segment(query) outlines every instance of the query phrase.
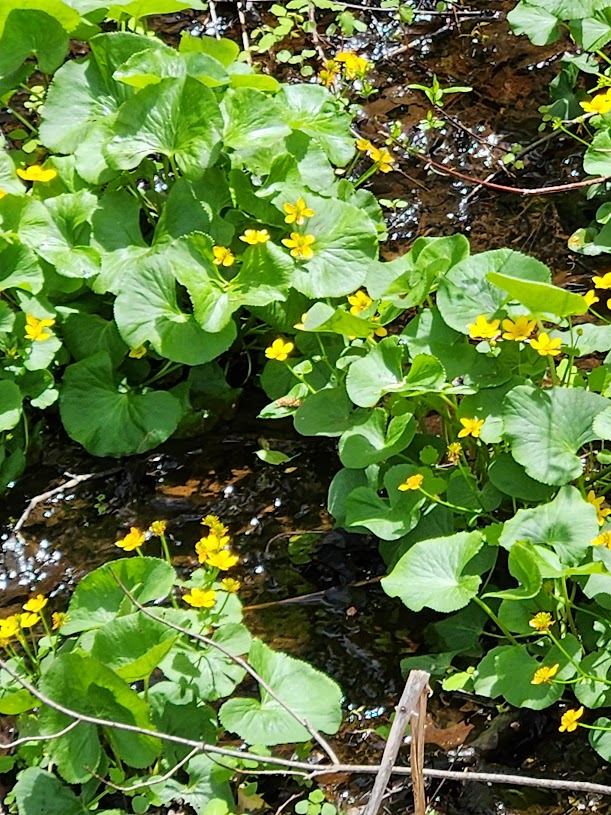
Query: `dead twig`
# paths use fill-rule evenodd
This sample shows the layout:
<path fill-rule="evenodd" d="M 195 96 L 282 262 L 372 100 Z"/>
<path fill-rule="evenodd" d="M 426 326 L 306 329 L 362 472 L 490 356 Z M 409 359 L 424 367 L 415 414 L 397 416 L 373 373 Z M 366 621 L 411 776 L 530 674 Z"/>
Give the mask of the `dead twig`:
<path fill-rule="evenodd" d="M 289 598 L 241 607 L 243 612 L 248 612 L 257 611 L 273 607 L 287 605 L 297 604 L 318 598 L 324 597 L 330 589 L 314 592 Z M 347 584 L 346 588 L 353 588 L 360 587 L 381 582 L 382 576 Z"/>
<path fill-rule="evenodd" d="M 430 675 L 423 671 L 412 671 L 408 676 L 402 695 L 396 708 L 395 717 L 388 738 L 380 766 L 364 815 L 377 815 L 393 769 L 398 753 L 403 742 L 406 728 L 409 722 L 419 718 L 420 706 L 420 699 L 424 697 L 426 707 L 426 696 Z M 422 766 L 419 772 L 412 747 L 412 778 L 414 790 L 414 802 L 420 802 L 424 796 L 424 787 L 421 774 Z M 424 815 L 424 809 L 416 806 L 415 811 L 417 815 Z M 423 788 L 416 793 L 416 786 Z M 412 745 L 413 741 L 414 726 L 412 727 Z M 422 719 L 423 726 L 425 715 Z"/>
<path fill-rule="evenodd" d="M 315 9 L 313 5 L 310 5 L 308 9 L 308 18 L 311 25 L 311 34 L 313 43 L 320 59 L 323 64 L 326 62 L 326 57 L 317 28 L 315 16 Z"/>
<path fill-rule="evenodd" d="M 238 0 L 236 7 L 240 25 L 243 49 L 245 51 L 248 63 L 252 65 L 252 58 L 246 18 L 244 12 L 243 3 Z"/>
<path fill-rule="evenodd" d="M 216 9 L 216 4 L 215 0 L 209 0 L 208 4 L 210 15 L 211 20 L 213 25 L 215 38 L 218 40 L 221 39 L 221 36 L 219 28 L 219 21 Z"/>

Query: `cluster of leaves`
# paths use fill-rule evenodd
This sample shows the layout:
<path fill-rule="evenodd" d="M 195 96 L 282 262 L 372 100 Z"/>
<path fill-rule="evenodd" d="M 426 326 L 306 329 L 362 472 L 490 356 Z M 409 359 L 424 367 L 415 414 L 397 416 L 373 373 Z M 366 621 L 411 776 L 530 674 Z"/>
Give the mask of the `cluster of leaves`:
<path fill-rule="evenodd" d="M 447 688 L 461 687 L 537 710 L 555 703 L 568 688 L 588 708 L 606 707 L 611 699 L 611 678 L 609 610 L 611 606 L 611 510 L 602 507 L 611 476 L 611 456 L 605 445 L 611 437 L 611 355 L 598 366 L 591 355 L 611 351 L 611 325 L 582 320 L 598 299 L 595 287 L 585 297 L 553 286 L 549 269 L 537 260 L 505 248 L 471 256 L 467 240 L 459 235 L 445 238 L 420 238 L 406 255 L 384 265 L 370 260 L 364 289 L 341 304 L 317 303 L 303 315 L 295 341 L 284 361 L 270 360 L 261 381 L 272 401 L 261 413 L 265 418 L 292 415 L 295 428 L 304 435 L 337 437 L 341 468 L 331 484 L 328 505 L 338 524 L 351 531 L 375 534 L 391 569 L 382 586 L 414 611 L 460 612 L 429 629 L 428 643 L 439 652 L 433 659 L 405 660 L 405 668 L 426 666 L 440 676 L 450 672 Z M 606 719 L 598 719 L 591 743 L 606 759 L 611 756 Z M 409 319 L 400 333 L 379 339 L 379 327 L 407 308 Z M 484 655 L 485 632 L 492 622 L 494 635 L 506 638 L 473 668 L 470 659 Z M 534 629 L 530 622 L 539 612 L 549 614 L 549 625 Z M 456 661 L 464 667 L 465 659 L 471 670 L 454 673 Z M 606 287 L 605 277 L 595 277 L 594 286 Z"/>
<path fill-rule="evenodd" d="M 219 757 L 155 736 L 159 733 L 216 746 L 226 733 L 235 734 L 257 755 L 265 757 L 273 745 L 307 742 L 312 737 L 301 720 L 322 732 L 335 733 L 341 721 L 341 691 L 333 681 L 304 662 L 273 650 L 251 635 L 243 623 L 237 580 L 220 578 L 222 571 L 206 553 L 215 550 L 227 540 L 210 532 L 195 548 L 203 565 L 181 580 L 169 560 L 140 554 L 146 535 L 135 528 L 118 544 L 141 555 L 114 560 L 87 575 L 73 593 L 66 611 L 47 616 L 48 600 L 41 595 L 29 599 L 22 614 L 1 621 L 0 640 L 8 670 L 0 670 L 0 713 L 16 716 L 21 745 L 0 760 L 2 772 L 19 770 L 16 784 L 6 800 L 21 815 L 81 815 L 91 811 L 120 815 L 124 810 L 104 808 L 117 787 L 131 799 L 130 808 L 139 814 L 181 798 L 197 812 L 228 813 L 236 810 L 231 781 L 236 769 L 246 771 L 256 766 L 247 753 Z M 259 695 L 244 697 L 236 690 L 246 675 L 242 655 L 263 683 Z M 131 732 L 76 719 L 63 711 L 134 727 Z M 19 683 L 21 677 L 61 709 L 42 703 Z M 159 535 L 167 552 L 163 522 L 154 522 L 146 537 Z"/>
<path fill-rule="evenodd" d="M 0 154 L 0 351 L 1 487 L 12 481 L 24 467 L 28 431 L 25 407 L 43 409 L 58 403 L 66 432 L 93 454 L 116 456 L 149 450 L 172 435 L 201 426 L 213 405 L 235 397 L 225 378 L 229 349 L 251 356 L 262 350 L 261 333 L 290 328 L 315 298 L 350 294 L 364 280 L 368 260 L 376 260 L 384 226 L 375 198 L 335 174 L 355 156 L 349 118 L 329 90 L 317 84 L 284 86 L 238 61 L 239 49 L 232 41 L 184 35 L 177 50 L 152 37 L 129 32 L 94 33 L 85 59 L 68 61 L 54 73 L 39 113 L 38 150 L 25 154 L 16 138 Z M 32 61 L 16 68 L 17 61 L 37 57 L 39 72 L 49 72 L 63 59 L 68 35 L 86 37 L 81 27 L 100 11 L 98 2 L 80 4 L 96 10 L 83 17 L 59 0 L 41 0 L 39 7 L 19 9 L 2 18 L 16 57 L 4 67 L 14 90 L 15 71 L 31 71 Z M 305 227 L 286 213 L 304 196 L 313 215 Z M 54 49 L 48 21 L 55 12 L 64 33 Z M 132 4 L 105 8 L 109 14 L 137 13 Z M 303 237 L 315 251 L 300 252 Z"/>
<path fill-rule="evenodd" d="M 561 69 L 559 74 L 550 84 L 551 103 L 539 109 L 543 117 L 542 130 L 549 122 L 554 129 L 574 138 L 586 147 L 583 165 L 586 172 L 595 177 L 611 177 L 611 62 L 602 50 L 611 42 L 611 2 L 604 0 L 521 0 L 507 16 L 515 34 L 526 34 L 535 45 L 546 45 L 568 34 L 576 46 L 575 53 L 566 53 L 560 61 Z M 578 229 L 570 238 L 569 245 L 572 250 L 583 254 L 594 255 L 611 252 L 611 232 L 608 226 L 609 214 L 609 183 L 603 182 L 588 188 L 588 198 L 599 204 L 594 223 L 590 227 Z"/>

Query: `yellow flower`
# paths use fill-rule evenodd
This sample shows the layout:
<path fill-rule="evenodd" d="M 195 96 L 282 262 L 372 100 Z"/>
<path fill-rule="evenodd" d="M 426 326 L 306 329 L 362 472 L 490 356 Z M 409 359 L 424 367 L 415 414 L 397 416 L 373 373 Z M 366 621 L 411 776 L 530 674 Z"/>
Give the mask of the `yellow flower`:
<path fill-rule="evenodd" d="M 492 339 L 498 336 L 499 330 L 500 320 L 496 320 L 488 321 L 485 315 L 479 315 L 476 319 L 475 323 L 468 325 L 469 336 L 473 339 Z"/>
<path fill-rule="evenodd" d="M 301 225 L 305 223 L 305 219 L 314 216 L 314 210 L 308 207 L 304 199 L 300 197 L 295 204 L 284 203 L 283 208 L 286 213 L 285 222 L 288 224 L 296 223 L 297 225 Z"/>
<path fill-rule="evenodd" d="M 603 525 L 606 517 L 611 514 L 611 508 L 602 508 L 602 505 L 605 500 L 605 496 L 596 497 L 594 490 L 590 490 L 586 497 L 586 501 L 592 505 L 596 510 L 599 526 Z"/>
<path fill-rule="evenodd" d="M 44 169 L 38 165 L 32 165 L 24 169 L 17 169 L 17 175 L 22 179 L 26 181 L 37 182 L 48 182 L 54 179 L 57 175 L 56 169 Z"/>
<path fill-rule="evenodd" d="M 238 556 L 231 553 L 224 549 L 215 553 L 211 553 L 208 557 L 207 563 L 214 568 L 217 568 L 222 571 L 228 570 L 237 564 L 239 560 Z"/>
<path fill-rule="evenodd" d="M 235 261 L 235 256 L 228 247 L 214 245 L 212 250 L 214 257 L 213 263 L 216 265 L 221 265 L 225 267 L 229 267 L 233 265 Z M 252 230 L 247 230 L 247 232 L 252 232 Z M 259 240 L 254 242 L 260 242 Z"/>
<path fill-rule="evenodd" d="M 529 320 L 526 316 L 522 315 L 515 320 L 505 319 L 502 322 L 502 326 L 505 331 L 502 335 L 505 340 L 523 341 L 529 338 L 536 326 L 536 320 Z"/>
<path fill-rule="evenodd" d="M 303 331 L 305 330 L 305 323 L 307 316 L 307 312 L 301 315 L 301 321 L 293 326 L 294 328 L 298 330 Z"/>
<path fill-rule="evenodd" d="M 463 425 L 463 429 L 459 431 L 458 438 L 462 438 L 470 436 L 474 438 L 479 438 L 481 429 L 484 423 L 485 419 L 467 418 L 461 418 L 459 422 Z"/>
<path fill-rule="evenodd" d="M 367 59 L 360 57 L 355 53 L 350 51 L 338 53 L 335 57 L 335 61 L 344 65 L 345 74 L 348 79 L 363 78 L 366 73 L 367 73 L 369 65 Z"/>
<path fill-rule="evenodd" d="M 324 64 L 324 67 L 319 71 L 318 76 L 321 83 L 327 87 L 330 87 L 334 82 L 339 73 L 338 71 L 338 67 L 335 61 L 331 60 L 327 60 Z"/>
<path fill-rule="evenodd" d="M 195 545 L 195 550 L 198 556 L 199 562 L 203 564 L 208 561 L 210 555 L 219 551 L 230 542 L 229 536 L 218 537 L 212 533 L 207 536 L 201 538 Z"/>
<path fill-rule="evenodd" d="M 143 358 L 147 354 L 147 350 L 145 346 L 141 344 L 141 346 L 135 348 L 131 348 L 128 354 L 129 358 L 139 359 Z"/>
<path fill-rule="evenodd" d="M 201 524 L 208 527 L 211 533 L 213 534 L 218 538 L 225 536 L 229 530 L 220 520 L 218 516 L 212 514 L 208 514 L 202 519 Z"/>
<path fill-rule="evenodd" d="M 380 337 L 382 338 L 387 336 L 388 332 L 386 328 L 382 326 L 380 326 L 373 331 L 371 335 L 368 336 L 373 337 L 375 334 L 375 336 Z"/>
<path fill-rule="evenodd" d="M 38 319 L 34 316 L 30 314 L 26 314 L 26 320 L 25 333 L 26 339 L 33 341 L 45 341 L 53 335 L 49 332 L 45 331 L 45 329 L 54 325 L 56 320 L 52 319 Z"/>
<path fill-rule="evenodd" d="M 63 612 L 54 612 L 52 615 L 52 630 L 57 630 L 61 628 L 68 620 L 68 615 Z"/>
<path fill-rule="evenodd" d="M 167 526 L 167 520 L 157 520 L 152 522 L 149 528 L 150 533 L 154 536 L 159 537 L 165 534 Z"/>
<path fill-rule="evenodd" d="M 20 630 L 19 622 L 16 616 L 12 614 L 12 616 L 0 620 L 0 640 L 8 640 L 18 634 Z"/>
<path fill-rule="evenodd" d="M 377 165 L 380 172 L 386 173 L 391 172 L 396 162 L 394 158 L 387 149 L 381 149 L 374 147 L 368 152 L 373 162 Z"/>
<path fill-rule="evenodd" d="M 240 588 L 240 582 L 232 578 L 224 578 L 221 582 L 221 586 L 223 590 L 229 593 L 234 594 L 238 592 Z"/>
<path fill-rule="evenodd" d="M 241 237 L 240 235 L 240 240 L 250 245 L 262 244 L 267 242 L 271 237 L 266 229 L 259 230 L 247 229 Z"/>
<path fill-rule="evenodd" d="M 131 527 L 129 533 L 122 539 L 116 541 L 115 545 L 127 552 L 135 550 L 142 546 L 145 541 L 145 533 L 136 527 Z"/>
<path fill-rule="evenodd" d="M 374 146 L 369 139 L 359 138 L 356 141 L 356 146 L 359 151 L 365 152 L 369 152 L 374 150 Z"/>
<path fill-rule="evenodd" d="M 398 486 L 398 490 L 403 491 L 412 491 L 419 490 L 424 480 L 423 474 L 416 474 L 407 478 L 403 483 Z"/>
<path fill-rule="evenodd" d="M 548 612 L 537 612 L 529 622 L 529 625 L 537 631 L 543 633 L 548 633 L 553 623 L 552 615 Z"/>
<path fill-rule="evenodd" d="M 22 607 L 25 611 L 36 613 L 40 612 L 48 603 L 48 599 L 41 594 L 36 595 L 38 596 L 32 598 L 25 603 Z"/>
<path fill-rule="evenodd" d="M 282 243 L 288 248 L 290 248 L 290 255 L 295 258 L 307 260 L 311 259 L 313 257 L 314 253 L 311 247 L 315 240 L 314 235 L 303 235 L 296 232 L 292 232 L 289 238 L 282 239 Z"/>
<path fill-rule="evenodd" d="M 0 190 L 0 200 L 8 194 L 5 190 L 4 191 L 1 187 Z"/>
<path fill-rule="evenodd" d="M 584 294 L 583 297 L 587 304 L 590 309 L 595 303 L 600 302 L 600 299 L 597 297 L 594 289 L 591 289 Z"/>
<path fill-rule="evenodd" d="M 565 712 L 561 718 L 561 724 L 559 728 L 559 732 L 572 732 L 577 729 L 578 721 L 582 716 L 584 712 L 584 707 L 582 706 L 576 710 L 572 709 Z"/>
<path fill-rule="evenodd" d="M 532 680 L 531 679 L 531 684 L 535 685 L 546 684 L 552 684 L 552 679 L 557 673 L 559 668 L 559 664 L 556 664 L 551 667 L 544 666 L 536 670 Z"/>
<path fill-rule="evenodd" d="M 580 102 L 580 105 L 585 112 L 597 114 L 604 114 L 611 111 L 611 92 L 608 90 L 603 93 L 598 94 L 588 101 Z"/>
<path fill-rule="evenodd" d="M 285 342 L 283 339 L 279 338 L 272 342 L 272 344 L 265 349 L 265 356 L 271 360 L 285 361 L 293 350 L 295 345 L 291 342 Z"/>
<path fill-rule="evenodd" d="M 356 316 L 371 306 L 372 300 L 364 290 L 360 290 L 348 297 L 348 302 L 351 306 L 350 311 L 351 314 Z"/>
<path fill-rule="evenodd" d="M 562 344 L 562 340 L 558 338 L 552 340 L 547 333 L 540 333 L 536 339 L 530 340 L 530 346 L 542 356 L 549 356 L 554 357 L 560 354 L 561 352 L 560 348 Z"/>
<path fill-rule="evenodd" d="M 203 608 L 210 609 L 215 605 L 216 599 L 216 592 L 213 590 L 205 590 L 197 588 L 193 588 L 191 591 L 183 596 L 183 600 L 194 608 Z"/>
<path fill-rule="evenodd" d="M 611 531 L 605 531 L 596 537 L 592 542 L 592 546 L 604 546 L 609 549 L 611 549 Z"/>
<path fill-rule="evenodd" d="M 460 455 L 463 449 L 461 442 L 453 442 L 448 445 L 447 450 L 447 458 L 450 463 L 455 464 L 458 462 Z"/>
<path fill-rule="evenodd" d="M 607 272 L 602 276 L 594 276 L 592 279 L 594 286 L 599 289 L 611 289 L 611 272 Z"/>
<path fill-rule="evenodd" d="M 23 613 L 25 614 L 16 615 L 21 629 L 24 629 L 32 627 L 37 624 L 40 620 L 40 615 L 36 613 L 30 612 Z"/>

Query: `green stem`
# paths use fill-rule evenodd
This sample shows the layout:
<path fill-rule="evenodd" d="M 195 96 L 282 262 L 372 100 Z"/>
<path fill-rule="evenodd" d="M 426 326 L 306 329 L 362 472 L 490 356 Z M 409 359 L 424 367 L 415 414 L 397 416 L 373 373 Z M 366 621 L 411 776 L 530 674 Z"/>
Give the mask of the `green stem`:
<path fill-rule="evenodd" d="M 479 605 L 502 632 L 509 642 L 513 645 L 518 645 L 517 641 L 514 637 L 505 627 L 497 616 L 487 604 L 482 599 L 477 596 L 473 598 L 477 605 Z"/>
<path fill-rule="evenodd" d="M 158 373 L 153 376 L 147 380 L 143 384 L 143 388 L 150 385 L 166 375 L 184 366 L 182 363 L 175 363 L 171 361 L 167 361 Z"/>
<path fill-rule="evenodd" d="M 566 578 L 562 577 L 560 582 L 562 597 L 563 598 L 567 621 L 571 632 L 574 635 L 578 642 L 580 642 L 580 638 L 573 616 L 571 606 L 571 602 L 569 598 L 566 580 Z M 582 651 L 584 651 L 583 645 L 581 644 Z"/>
<path fill-rule="evenodd" d="M 15 110 L 11 107 L 7 108 L 8 112 L 12 115 L 33 133 L 38 133 L 35 127 Z"/>

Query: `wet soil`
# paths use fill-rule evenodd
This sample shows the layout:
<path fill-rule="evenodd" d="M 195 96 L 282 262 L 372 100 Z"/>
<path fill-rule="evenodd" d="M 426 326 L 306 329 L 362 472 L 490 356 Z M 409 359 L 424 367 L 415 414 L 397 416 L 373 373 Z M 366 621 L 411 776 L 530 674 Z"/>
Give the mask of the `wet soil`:
<path fill-rule="evenodd" d="M 241 558 L 240 572 L 248 626 L 271 645 L 317 664 L 342 684 L 348 718 L 338 739 L 339 756 L 354 763 L 378 760 L 385 743 L 376 729 L 386 725 L 403 683 L 398 667 L 401 659 L 418 651 L 427 619 L 412 614 L 382 592 L 376 580 L 385 570 L 374 539 L 334 530 L 325 509 L 327 485 L 339 465 L 333 441 L 298 438 L 288 423 L 255 423 L 256 401 L 245 395 L 235 421 L 202 438 L 170 443 L 153 454 L 120 462 L 92 460 L 65 438 L 58 423 L 51 419 L 39 461 L 3 500 L 5 521 L 0 558 L 0 615 L 19 609 L 32 587 L 51 596 L 55 608 L 64 609 L 69 592 L 84 574 L 119 553 L 113 543 L 133 524 L 144 527 L 156 518 L 168 519 L 176 568 L 187 571 L 194 566 L 193 548 L 204 514 L 217 513 L 230 527 Z M 347 40 L 325 38 L 326 18 L 320 17 L 320 44 L 329 57 L 342 47 L 359 51 L 375 63 L 372 79 L 379 92 L 363 103 L 356 124 L 361 134 L 379 143 L 394 120 L 400 122 L 406 145 L 419 146 L 437 162 L 473 177 L 520 188 L 562 184 L 581 177 L 581 147 L 562 135 L 540 140 L 538 107 L 548 102 L 548 85 L 569 42 L 538 49 L 510 33 L 504 16 L 513 2 L 491 0 L 439 14 L 432 3 L 422 1 L 414 24 L 403 28 L 384 12 L 361 12 L 370 29 Z M 556 281 L 583 291 L 592 269 L 605 261 L 573 256 L 565 246 L 569 233 L 589 220 L 588 208 L 579 192 L 527 198 L 477 187 L 405 155 L 397 172 L 374 178 L 370 188 L 381 198 L 406 200 L 406 207 L 387 211 L 390 239 L 384 250 L 387 258 L 405 252 L 418 236 L 466 233 L 475 251 L 507 246 L 535 255 L 551 267 Z M 430 705 L 426 766 L 492 769 L 606 782 L 609 774 L 580 733 L 573 735 L 569 752 L 557 733 L 558 711 L 500 711 L 487 699 L 437 692 Z M 475 815 L 499 811 L 551 815 L 588 810 L 606 812 L 606 805 L 590 796 L 573 796 L 486 786 L 430 783 L 430 801 L 439 811 Z M 421 92 L 405 87 L 412 82 L 429 85 L 435 72 L 443 85 L 470 85 L 473 92 L 452 96 L 439 114 L 444 127 L 425 132 L 418 125 L 430 107 Z M 66 480 L 73 473 L 99 472 L 116 467 L 115 471 L 36 505 L 18 537 L 10 530 L 29 500 Z M 184 31 L 214 33 L 209 15 L 189 11 L 156 19 L 152 25 L 171 43 Z M 328 798 L 346 810 L 362 805 L 372 780 L 336 777 L 326 783 Z M 217 3 L 220 32 L 240 39 L 243 32 L 234 3 Z M 280 468 L 264 464 L 255 456 L 262 436 L 295 459 Z M 387 813 L 409 810 L 411 801 L 408 782 L 396 782 L 385 804 Z M 266 800 L 275 810 L 296 791 L 289 783 L 272 782 L 260 786 Z M 537 142 L 518 172 L 501 161 L 516 142 L 525 147 Z M 270 18 L 265 2 L 245 7 L 246 32 Z M 296 78 L 295 70 L 264 57 L 264 68 L 284 79 Z"/>

